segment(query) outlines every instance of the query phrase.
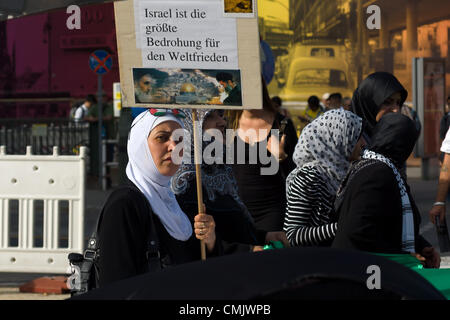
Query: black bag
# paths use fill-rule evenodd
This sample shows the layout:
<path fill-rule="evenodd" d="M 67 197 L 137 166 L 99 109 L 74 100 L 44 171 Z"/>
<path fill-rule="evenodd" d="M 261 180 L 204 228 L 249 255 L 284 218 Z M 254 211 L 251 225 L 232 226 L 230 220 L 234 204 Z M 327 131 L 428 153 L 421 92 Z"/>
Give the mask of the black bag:
<path fill-rule="evenodd" d="M 80 295 L 98 287 L 99 281 L 98 263 L 98 259 L 100 256 L 100 249 L 98 245 L 98 232 L 103 215 L 103 209 L 98 219 L 94 231 L 89 239 L 87 247 L 83 254 L 75 253 L 70 253 L 68 257 L 72 271 L 72 275 L 68 279 L 67 283 L 72 296 Z M 147 256 L 149 267 L 149 272 L 153 272 L 161 270 L 161 259 L 159 249 L 159 243 L 153 219 L 153 212 L 146 198 L 142 194 L 148 207 L 148 212 L 150 212 L 150 229 L 147 247 Z M 130 185 L 123 187 L 139 190 L 135 187 Z"/>

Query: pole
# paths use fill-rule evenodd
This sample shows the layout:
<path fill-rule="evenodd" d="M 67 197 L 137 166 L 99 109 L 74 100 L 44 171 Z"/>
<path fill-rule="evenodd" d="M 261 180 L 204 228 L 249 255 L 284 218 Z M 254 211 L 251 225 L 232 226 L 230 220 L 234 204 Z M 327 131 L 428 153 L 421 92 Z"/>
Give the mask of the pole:
<path fill-rule="evenodd" d="M 98 105 L 98 148 L 99 151 L 98 153 L 99 169 L 99 183 L 100 189 L 103 189 L 103 167 L 102 146 L 102 120 L 103 116 L 102 111 L 102 76 L 100 73 L 98 76 L 98 91 L 97 95 Z"/>
<path fill-rule="evenodd" d="M 362 81 L 363 73 L 362 59 L 363 49 L 363 34 L 362 28 L 365 27 L 362 22 L 363 16 L 362 12 L 363 8 L 362 4 L 362 0 L 357 0 L 357 46 L 358 50 L 357 57 L 357 83 L 358 87 L 359 85 Z"/>
<path fill-rule="evenodd" d="M 198 213 L 205 213 L 203 201 L 202 191 L 201 168 L 201 159 L 199 159 L 198 151 L 199 151 L 198 137 L 197 126 L 196 127 L 197 119 L 197 114 L 196 109 L 192 109 L 193 128 L 194 136 L 194 156 L 196 172 L 197 197 L 198 201 Z M 200 247 L 201 245 L 201 259 L 206 261 L 206 252 L 204 240 L 201 240 Z"/>

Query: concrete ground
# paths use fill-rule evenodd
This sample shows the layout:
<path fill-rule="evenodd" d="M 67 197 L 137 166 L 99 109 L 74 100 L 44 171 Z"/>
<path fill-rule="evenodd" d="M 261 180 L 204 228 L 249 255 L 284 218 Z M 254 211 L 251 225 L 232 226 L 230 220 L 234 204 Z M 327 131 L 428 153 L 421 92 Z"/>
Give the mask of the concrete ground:
<path fill-rule="evenodd" d="M 437 188 L 437 182 L 436 171 L 434 168 L 434 177 L 429 180 L 421 179 L 421 170 L 417 161 L 408 161 L 409 166 L 407 172 L 408 180 L 412 193 L 421 213 L 422 220 L 421 227 L 421 231 L 423 235 L 434 247 L 438 248 L 438 242 L 434 226 L 430 221 L 428 217 L 428 212 L 435 199 Z M 58 300 L 67 299 L 69 295 L 49 294 L 47 295 L 41 294 L 19 293 L 19 286 L 39 277 L 52 275 L 36 274 L 10 273 L 0 273 L 0 300 Z M 95 226 L 99 212 L 108 194 L 108 191 L 102 191 L 97 188 L 95 180 L 90 180 L 87 185 L 86 200 L 85 231 L 85 237 L 86 241 Z M 450 256 L 443 256 L 442 259 L 441 267 L 446 268 L 450 268 Z"/>

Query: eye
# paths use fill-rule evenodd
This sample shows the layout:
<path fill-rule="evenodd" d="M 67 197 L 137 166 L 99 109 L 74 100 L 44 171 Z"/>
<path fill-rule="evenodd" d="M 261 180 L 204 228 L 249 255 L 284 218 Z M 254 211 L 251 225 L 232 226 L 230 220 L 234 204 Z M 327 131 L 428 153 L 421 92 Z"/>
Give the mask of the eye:
<path fill-rule="evenodd" d="M 165 142 L 170 138 L 166 135 L 158 135 L 155 137 L 155 141 L 156 140 L 159 142 Z"/>

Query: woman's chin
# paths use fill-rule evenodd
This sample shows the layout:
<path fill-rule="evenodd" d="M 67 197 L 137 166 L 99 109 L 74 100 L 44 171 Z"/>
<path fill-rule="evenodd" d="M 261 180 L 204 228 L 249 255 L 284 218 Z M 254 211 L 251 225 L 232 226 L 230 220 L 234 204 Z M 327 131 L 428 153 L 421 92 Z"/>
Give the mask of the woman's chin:
<path fill-rule="evenodd" d="M 177 171 L 179 167 L 179 165 L 177 165 L 170 161 L 170 163 L 167 163 L 169 161 L 165 161 L 167 162 L 159 167 L 158 170 L 160 173 L 161 174 L 165 176 L 173 176 Z"/>

